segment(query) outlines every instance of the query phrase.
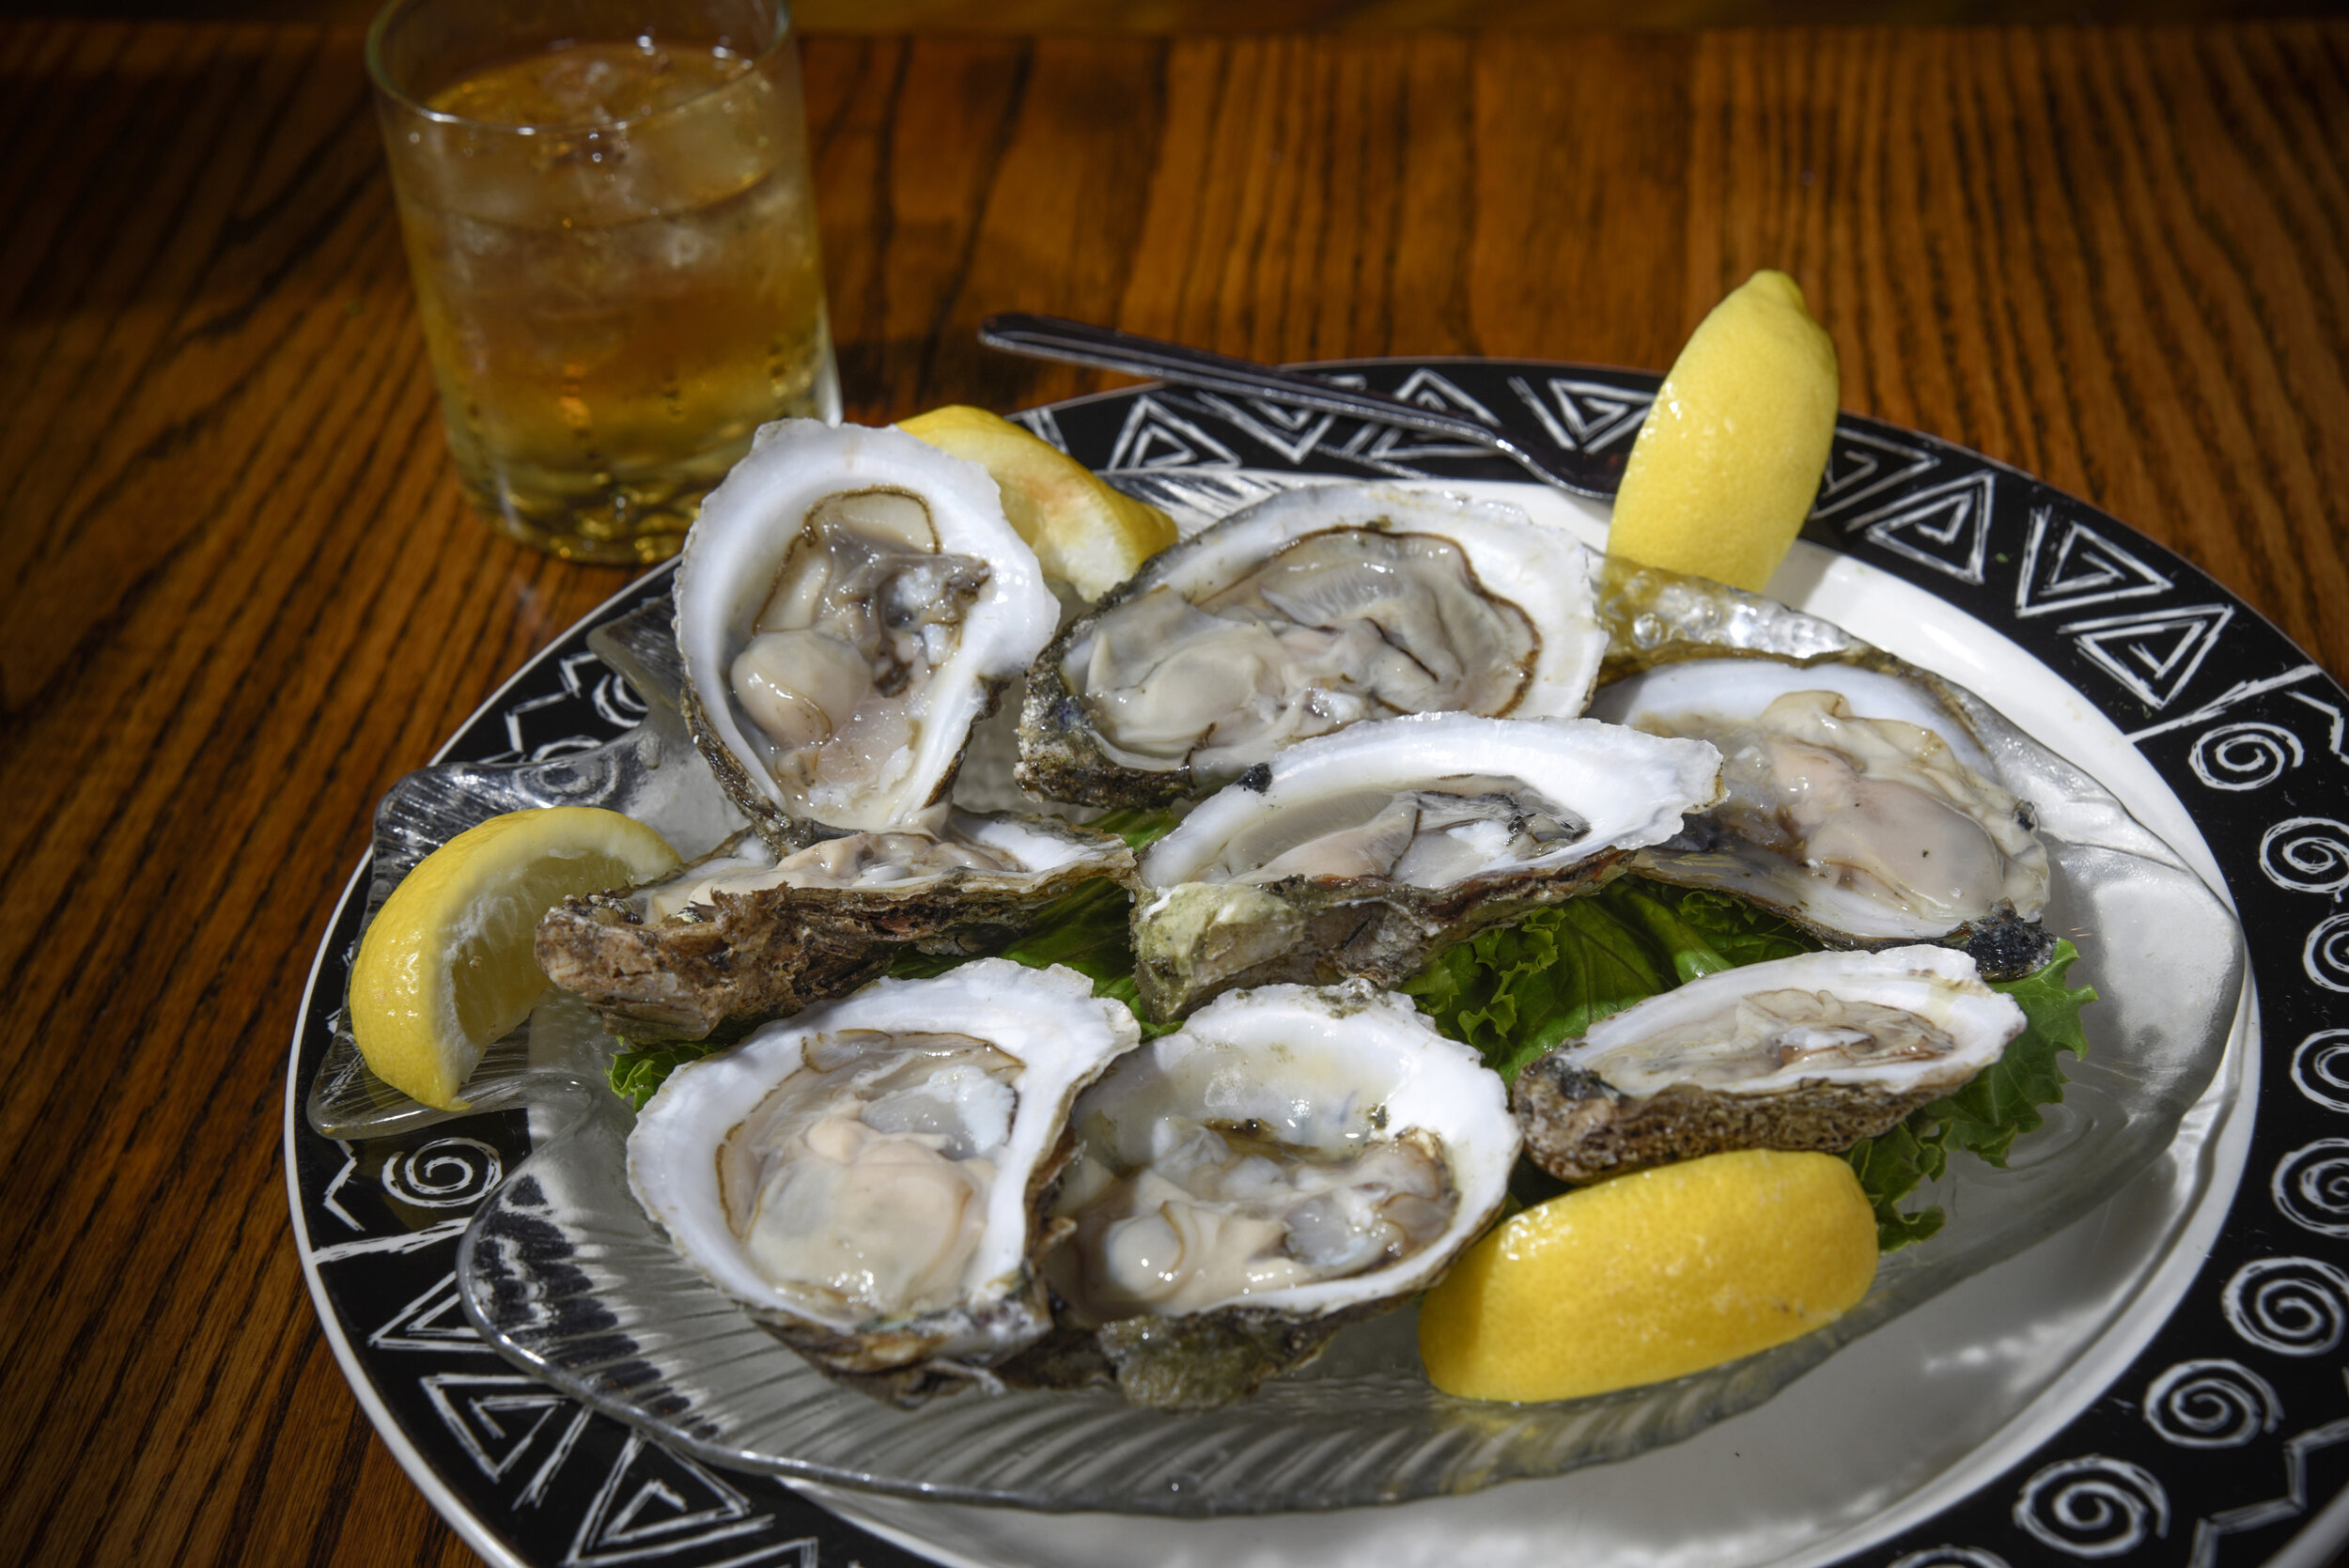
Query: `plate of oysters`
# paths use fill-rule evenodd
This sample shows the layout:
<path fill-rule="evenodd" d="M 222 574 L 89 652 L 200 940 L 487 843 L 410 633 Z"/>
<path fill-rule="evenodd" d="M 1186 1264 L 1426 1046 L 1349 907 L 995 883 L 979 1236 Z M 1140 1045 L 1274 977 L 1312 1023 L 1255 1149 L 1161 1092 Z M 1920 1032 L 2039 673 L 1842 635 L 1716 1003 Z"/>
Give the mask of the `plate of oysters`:
<path fill-rule="evenodd" d="M 379 809 L 374 846 L 322 946 L 289 1076 L 288 1172 L 307 1270 L 336 1352 L 396 1452 L 474 1545 L 502 1561 L 885 1560 L 891 1546 L 954 1562 L 1999 1561 L 2288 1545 L 2324 1506 L 2295 1439 L 2349 1425 L 2319 1370 L 2349 1322 L 2341 1172 L 2349 1048 L 2318 1024 L 2343 973 L 2338 687 L 2186 565 L 2076 500 L 1933 439 L 1847 417 L 1834 423 L 1801 536 L 1756 590 L 1609 553 L 1611 503 L 1512 478 L 1487 455 L 1367 422 L 1151 386 L 1034 411 L 959 447 L 937 429 L 772 425 L 707 504 L 683 551 L 539 657 Z M 401 902 L 485 884 L 488 832 L 527 822 L 542 865 L 609 814 L 642 852 L 509 918 L 421 927 L 527 953 L 536 975 L 501 1016 L 459 986 L 431 1063 L 384 1044 L 374 949 L 417 924 Z M 1341 370 L 1579 453 L 1603 493 L 1624 480 L 1655 378 L 1558 365 L 1373 362 Z M 2280 901 L 2289 938 L 2248 951 L 2234 906 Z"/>

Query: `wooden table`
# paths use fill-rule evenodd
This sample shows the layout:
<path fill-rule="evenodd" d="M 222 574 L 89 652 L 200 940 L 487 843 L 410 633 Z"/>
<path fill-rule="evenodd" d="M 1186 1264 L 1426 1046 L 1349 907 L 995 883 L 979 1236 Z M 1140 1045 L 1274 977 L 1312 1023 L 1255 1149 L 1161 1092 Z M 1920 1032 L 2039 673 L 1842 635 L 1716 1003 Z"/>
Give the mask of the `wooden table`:
<path fill-rule="evenodd" d="M 293 28 L 30 23 L 1 30 L 0 236 L 6 374 L 0 374 L 1 969 L 15 984 L 0 1076 L 0 1557 L 31 1562 L 416 1562 L 469 1559 L 376 1439 L 322 1341 L 289 1239 L 278 1144 L 287 1043 L 311 953 L 386 784 L 421 762 L 503 675 L 626 580 L 501 543 L 457 499 L 352 33 Z M 851 417 L 876 422 L 951 400 L 1009 409 L 1088 389 L 1090 377 L 981 350 L 971 330 L 989 311 L 1049 309 L 1272 361 L 1390 353 L 1490 353 L 1660 367 L 1719 294 L 1764 264 L 1795 272 L 1842 351 L 1845 407 L 1947 436 L 2047 477 L 2182 551 L 2339 673 L 2349 671 L 2349 27 L 2311 24 L 2165 30 L 1136 39 L 809 39 L 804 49 L 828 275 Z"/>

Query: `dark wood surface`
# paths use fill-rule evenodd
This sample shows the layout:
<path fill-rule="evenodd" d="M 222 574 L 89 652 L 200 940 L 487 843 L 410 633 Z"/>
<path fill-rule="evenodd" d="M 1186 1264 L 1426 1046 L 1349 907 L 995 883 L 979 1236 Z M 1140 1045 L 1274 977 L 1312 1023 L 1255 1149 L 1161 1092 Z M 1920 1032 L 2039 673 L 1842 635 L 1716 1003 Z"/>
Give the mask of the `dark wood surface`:
<path fill-rule="evenodd" d="M 2002 25 L 2123 22 L 2136 24 L 2329 15 L 2335 0 L 1657 0 L 1628 8 L 1617 0 L 800 0 L 790 8 L 794 23 L 809 35 L 938 33 L 1003 36 L 1086 34 L 1167 37 L 1316 31 L 1373 34 L 1424 30 L 1669 30 L 1754 25 Z M 366 26 L 384 0 L 0 0 L 0 16 L 74 15 L 186 21 L 247 21 Z"/>
<path fill-rule="evenodd" d="M 502 676 L 626 579 L 540 558 L 499 540 L 462 508 L 450 477 L 352 32 L 285 26 L 26 23 L 0 28 L 0 964 L 14 996 L 0 1064 L 0 1560 L 384 1564 L 469 1560 L 373 1436 L 316 1326 L 290 1239 L 278 1149 L 286 1052 L 310 955 L 386 784 L 420 763 Z M 1048 309 L 1270 360 L 1392 353 L 1495 353 L 1662 367 L 1714 298 L 1762 264 L 1795 272 L 1842 351 L 1845 406 L 1975 445 L 2080 494 L 2191 557 L 2339 673 L 2349 670 L 2349 26 L 2289 23 L 2190 29 L 1208 39 L 814 39 L 805 52 L 828 273 L 852 416 L 880 420 L 952 399 L 1008 409 L 1098 385 L 1085 374 L 988 354 L 971 331 L 991 310 Z"/>

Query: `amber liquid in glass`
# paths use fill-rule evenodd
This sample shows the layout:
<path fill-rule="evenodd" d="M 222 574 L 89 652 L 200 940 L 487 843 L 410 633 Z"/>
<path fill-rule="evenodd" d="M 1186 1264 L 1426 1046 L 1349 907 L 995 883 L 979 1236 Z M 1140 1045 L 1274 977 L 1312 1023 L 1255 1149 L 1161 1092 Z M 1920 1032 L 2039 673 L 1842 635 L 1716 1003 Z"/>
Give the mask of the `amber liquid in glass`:
<path fill-rule="evenodd" d="M 473 500 L 512 533 L 568 557 L 651 561 L 673 551 L 707 491 L 746 450 L 757 425 L 786 415 L 836 416 L 837 405 L 793 55 L 754 63 L 724 51 L 636 42 L 570 42 L 472 74 L 433 93 L 428 107 L 486 127 L 534 127 L 483 135 L 478 154 L 441 159 L 429 179 L 402 181 L 403 224 L 458 471 Z"/>

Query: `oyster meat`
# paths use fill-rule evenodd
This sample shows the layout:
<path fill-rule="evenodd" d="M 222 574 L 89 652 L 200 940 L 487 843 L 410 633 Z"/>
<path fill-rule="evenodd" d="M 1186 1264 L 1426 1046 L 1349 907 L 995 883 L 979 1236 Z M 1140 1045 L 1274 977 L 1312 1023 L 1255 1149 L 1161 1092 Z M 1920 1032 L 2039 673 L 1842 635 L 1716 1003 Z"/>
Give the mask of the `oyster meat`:
<path fill-rule="evenodd" d="M 2045 961 L 2049 940 L 2035 924 L 2049 896 L 2049 862 L 2032 807 L 1996 782 L 1994 763 L 1932 678 L 1916 670 L 1828 659 L 1802 665 L 1744 657 L 1668 663 L 1602 687 L 1592 713 L 1653 733 L 1706 739 L 1721 749 L 1723 799 L 1671 841 L 1642 852 L 1638 869 L 1663 881 L 1731 892 L 1796 921 L 1825 939 L 1847 947 L 1949 939 L 1970 948 L 1995 978 L 2025 972 Z"/>
<path fill-rule="evenodd" d="M 1957 1090 L 1996 1061 L 2027 1021 L 2016 1002 L 1983 983 L 1969 955 L 1948 947 L 1918 945 L 1871 953 L 1824 951 L 1706 975 L 1608 1017 L 1523 1070 L 1511 1094 L 1529 1156 L 1552 1176 L 1579 1183 L 1735 1148 L 1838 1152 L 1888 1130 L 1919 1106 Z"/>
<path fill-rule="evenodd" d="M 1133 854 L 1116 836 L 1055 821 L 957 813 L 936 833 L 907 830 L 849 833 L 780 855 L 747 829 L 661 883 L 567 900 L 542 918 L 537 939 L 537 962 L 554 983 L 589 1001 L 613 1033 L 633 1040 L 721 1037 L 853 988 L 879 972 L 906 942 L 950 951 L 975 951 L 1025 925 L 1042 907 L 1087 880 L 1106 877 L 1130 885 L 1136 877 Z"/>
<path fill-rule="evenodd" d="M 1585 720 L 1515 721 L 1448 712 L 1369 722 L 1296 745 L 1212 797 L 1145 854 L 1132 924 L 1137 986 L 1153 1017 L 1172 1020 L 1224 989 L 1283 981 L 1328 983 L 1354 975 L 1390 986 L 1410 973 L 1436 949 L 1598 885 L 1623 869 L 1628 852 L 1678 832 L 1684 815 L 1716 799 L 1719 754 L 1703 742 L 1666 739 Z"/>
<path fill-rule="evenodd" d="M 1246 1396 L 1268 1377 L 1313 1358 L 1345 1324 L 1385 1311 L 1428 1286 L 1500 1209 L 1519 1144 L 1500 1081 L 1468 1048 L 1440 1036 L 1406 1000 L 1356 981 L 1330 989 L 1281 986 L 1228 996 L 1121 1062 L 1077 1103 L 1074 1125 L 1081 1145 L 1051 1209 L 1074 1230 L 1047 1261 L 1060 1330 L 1004 1372 L 1007 1380 L 1056 1384 L 1113 1379 L 1131 1402 L 1169 1409 L 1209 1409 Z"/>
<path fill-rule="evenodd" d="M 721 788 L 756 831 L 656 889 L 621 890 L 565 903 L 542 921 L 537 952 L 551 978 L 596 1005 L 613 1032 L 631 1039 L 722 1037 L 852 987 L 883 969 L 895 947 L 912 940 L 967 951 L 1024 924 L 1046 903 L 1089 877 L 1131 878 L 1131 853 L 1115 838 L 1040 821 L 955 812 L 950 796 L 971 730 L 1050 636 L 1060 613 L 1033 554 L 1008 524 L 988 472 L 903 432 L 787 421 L 762 428 L 753 451 L 708 499 L 685 546 L 673 592 L 683 719 Z"/>
<path fill-rule="evenodd" d="M 996 486 L 984 470 L 899 431 L 789 421 L 764 427 L 753 450 L 708 498 L 685 545 L 676 579 L 677 638 L 687 678 L 686 714 L 695 740 L 729 796 L 777 849 L 797 848 L 832 832 L 937 826 L 972 725 L 991 708 L 1001 683 L 1022 670 L 1051 635 L 1059 612 L 1032 552 L 1006 522 Z"/>
<path fill-rule="evenodd" d="M 1084 976 L 987 958 L 933 980 L 887 980 L 757 1032 L 734 1050 L 678 1068 L 646 1105 L 628 1141 L 628 1179 L 640 1204 L 686 1259 L 760 1324 L 830 1375 L 903 1405 L 992 1377 L 987 1370 L 1044 1335 L 1050 1324 L 1036 1259 L 1066 1225 L 1048 1224 L 1044 1211 L 1069 1151 L 1068 1116 L 1077 1095 L 1138 1042 L 1138 1029 L 1123 1005 L 1095 999 Z"/>
<path fill-rule="evenodd" d="M 1605 644 L 1593 599 L 1594 557 L 1581 545 L 1506 505 L 1377 486 L 1326 485 L 1277 494 L 1158 554 L 1093 613 L 1073 624 L 1031 668 L 1020 726 L 1019 784 L 1044 798 L 1101 805 L 1166 803 L 1214 787 L 1292 743 L 1367 720 L 1437 710 L 1515 717 L 1573 716 L 1584 706 Z"/>

